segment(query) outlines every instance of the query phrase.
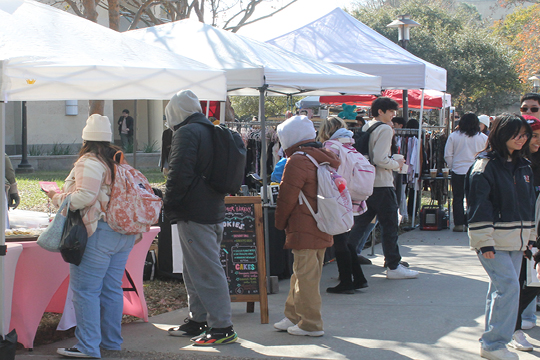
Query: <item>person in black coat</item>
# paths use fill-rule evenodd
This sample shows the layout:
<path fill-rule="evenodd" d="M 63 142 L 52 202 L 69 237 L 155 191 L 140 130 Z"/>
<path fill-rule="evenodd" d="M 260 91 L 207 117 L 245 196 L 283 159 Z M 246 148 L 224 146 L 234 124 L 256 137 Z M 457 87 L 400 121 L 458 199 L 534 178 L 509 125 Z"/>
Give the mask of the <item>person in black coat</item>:
<path fill-rule="evenodd" d="M 213 155 L 212 135 L 215 126 L 203 115 L 199 100 L 191 90 L 182 90 L 173 96 L 165 110 L 168 126 L 173 130 L 164 203 L 165 216 L 177 227 L 184 258 L 183 276 L 188 296 L 189 316 L 185 324 L 168 329 L 171 336 L 193 335 L 191 341 L 196 345 L 207 345 L 228 344 L 236 341 L 238 337 L 232 326 L 230 297 L 227 279 L 220 260 L 221 244 L 223 236 L 225 213 L 224 194 L 216 191 L 202 178 L 210 175 Z"/>
<path fill-rule="evenodd" d="M 121 116 L 118 121 L 118 130 L 121 138 L 122 144 L 123 149 L 126 151 L 130 145 L 133 146 L 133 131 L 134 125 L 133 127 L 134 120 L 129 114 L 129 109 L 124 109 Z"/>

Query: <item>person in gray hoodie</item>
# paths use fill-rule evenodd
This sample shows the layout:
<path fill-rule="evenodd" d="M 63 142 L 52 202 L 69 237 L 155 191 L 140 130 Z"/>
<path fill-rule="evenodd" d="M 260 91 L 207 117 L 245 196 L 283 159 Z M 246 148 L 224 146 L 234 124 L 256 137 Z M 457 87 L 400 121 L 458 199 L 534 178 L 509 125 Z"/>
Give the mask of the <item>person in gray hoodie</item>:
<path fill-rule="evenodd" d="M 165 215 L 177 226 L 184 258 L 183 276 L 187 292 L 190 315 L 183 325 L 168 329 L 171 336 L 195 336 L 190 340 L 196 345 L 209 345 L 228 344 L 236 341 L 238 337 L 232 326 L 230 297 L 227 280 L 220 259 L 220 246 L 223 235 L 223 223 L 225 216 L 224 194 L 217 192 L 204 180 L 203 175 L 209 175 L 213 158 L 212 135 L 214 125 L 203 115 L 199 100 L 191 90 L 182 90 L 173 96 L 165 110 L 169 127 L 173 132 L 164 200 Z"/>

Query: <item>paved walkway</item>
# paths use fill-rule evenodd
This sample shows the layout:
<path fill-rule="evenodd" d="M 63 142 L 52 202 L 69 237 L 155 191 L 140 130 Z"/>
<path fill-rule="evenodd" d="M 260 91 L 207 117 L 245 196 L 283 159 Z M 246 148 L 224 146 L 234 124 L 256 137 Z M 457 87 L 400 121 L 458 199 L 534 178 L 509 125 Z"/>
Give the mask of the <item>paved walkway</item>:
<path fill-rule="evenodd" d="M 233 320 L 240 339 L 236 344 L 213 347 L 195 347 L 189 344 L 189 338 L 168 337 L 166 330 L 173 325 L 180 324 L 187 315 L 186 309 L 152 317 L 148 323 L 138 322 L 123 326 L 125 351 L 103 354 L 104 359 L 121 358 L 144 359 L 253 359 L 273 357 L 284 359 L 307 359 L 420 360 L 457 360 L 480 359 L 478 338 L 482 334 L 487 277 L 473 251 L 469 250 L 467 233 L 454 233 L 449 230 L 432 232 L 415 230 L 400 236 L 402 257 L 411 264 L 411 268 L 420 271 L 419 279 L 408 280 L 389 280 L 385 278 L 380 245 L 376 246 L 372 265 L 363 267 L 370 286 L 352 295 L 328 294 L 323 290 L 336 284 L 337 270 L 335 263 L 325 266 L 321 283 L 323 303 L 324 336 L 320 338 L 298 337 L 274 331 L 272 324 L 283 318 L 283 307 L 289 287 L 288 280 L 279 281 L 280 293 L 269 295 L 270 324 L 261 324 L 258 304 L 255 313 L 245 313 L 245 303 L 233 303 Z M 17 353 L 18 360 L 57 359 L 56 347 L 68 347 L 74 344 L 74 338 L 53 344 L 37 347 L 32 353 L 22 350 Z M 540 327 L 527 331 L 530 341 L 538 350 L 528 353 L 520 353 L 520 359 L 528 360 L 540 357 Z"/>

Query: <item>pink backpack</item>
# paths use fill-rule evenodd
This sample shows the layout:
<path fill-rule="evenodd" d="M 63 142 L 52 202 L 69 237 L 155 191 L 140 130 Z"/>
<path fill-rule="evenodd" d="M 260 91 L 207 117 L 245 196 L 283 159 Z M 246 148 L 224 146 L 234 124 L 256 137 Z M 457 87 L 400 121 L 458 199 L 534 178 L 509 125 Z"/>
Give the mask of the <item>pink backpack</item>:
<path fill-rule="evenodd" d="M 162 202 L 161 198 L 155 195 L 146 177 L 139 171 L 129 165 L 124 159 L 124 154 L 120 152 L 120 158 L 119 164 L 115 166 L 115 180 L 112 186 L 107 212 L 107 224 L 115 231 L 124 234 L 130 235 L 148 232 L 153 224 L 157 223 L 162 206 Z"/>
<path fill-rule="evenodd" d="M 353 147 L 352 143 L 343 143 L 338 140 L 329 140 L 325 143 L 325 147 L 337 150 L 337 155 L 341 161 L 341 165 L 337 170 L 340 175 L 345 178 L 352 201 L 365 201 L 368 197 L 372 195 L 376 173 L 375 168 L 366 158 Z"/>

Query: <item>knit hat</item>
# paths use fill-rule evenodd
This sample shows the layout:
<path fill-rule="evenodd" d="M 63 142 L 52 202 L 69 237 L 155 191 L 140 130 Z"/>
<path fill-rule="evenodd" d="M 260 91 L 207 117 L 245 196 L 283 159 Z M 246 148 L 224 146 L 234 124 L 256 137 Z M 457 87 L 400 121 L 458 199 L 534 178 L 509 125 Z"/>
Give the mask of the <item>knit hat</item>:
<path fill-rule="evenodd" d="M 290 118 L 284 122 L 277 126 L 277 133 L 283 148 L 286 149 L 300 142 L 307 140 L 314 140 L 316 137 L 316 132 L 312 121 L 308 119 L 308 117 L 302 115 L 298 115 Z"/>
<path fill-rule="evenodd" d="M 82 134 L 82 139 L 88 141 L 93 141 L 112 142 L 112 136 L 111 125 L 108 117 L 97 114 L 93 114 L 86 120 L 86 125 L 83 129 Z"/>
<path fill-rule="evenodd" d="M 181 90 L 171 98 L 171 99 L 165 110 L 166 117 L 169 128 L 174 129 L 175 126 L 183 122 L 187 118 L 191 115 L 195 113 L 202 113 L 202 109 L 199 100 L 195 94 L 190 90 Z"/>
<path fill-rule="evenodd" d="M 529 115 L 522 115 L 522 116 L 527 122 L 531 127 L 532 131 L 540 130 L 540 119 L 539 121 L 536 117 Z"/>
<path fill-rule="evenodd" d="M 490 120 L 489 116 L 483 114 L 483 115 L 478 116 L 479 121 L 483 124 L 484 124 L 488 129 L 490 125 Z"/>

